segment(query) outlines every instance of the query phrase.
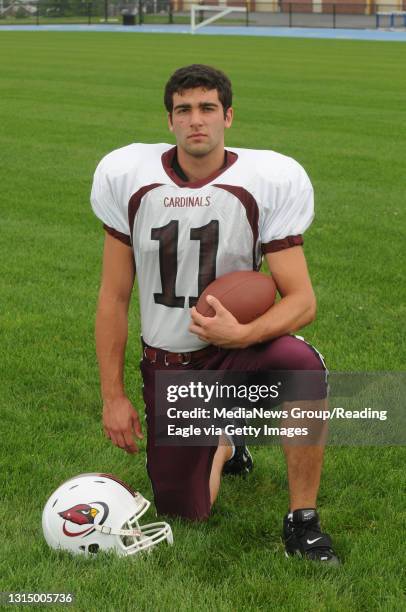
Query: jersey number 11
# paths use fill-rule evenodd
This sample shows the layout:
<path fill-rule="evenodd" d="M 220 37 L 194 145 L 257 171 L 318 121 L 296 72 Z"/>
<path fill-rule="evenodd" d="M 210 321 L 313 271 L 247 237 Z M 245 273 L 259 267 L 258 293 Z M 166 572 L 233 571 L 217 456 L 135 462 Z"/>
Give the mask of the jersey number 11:
<path fill-rule="evenodd" d="M 151 240 L 159 240 L 159 256 L 162 293 L 154 293 L 154 302 L 168 307 L 185 308 L 185 296 L 177 296 L 175 292 L 178 267 L 178 243 L 179 221 L 171 221 L 165 226 L 151 229 Z M 196 304 L 201 293 L 216 277 L 216 261 L 219 238 L 219 220 L 212 220 L 205 226 L 190 229 L 190 240 L 200 240 L 198 279 L 198 296 L 189 298 L 189 308 Z"/>

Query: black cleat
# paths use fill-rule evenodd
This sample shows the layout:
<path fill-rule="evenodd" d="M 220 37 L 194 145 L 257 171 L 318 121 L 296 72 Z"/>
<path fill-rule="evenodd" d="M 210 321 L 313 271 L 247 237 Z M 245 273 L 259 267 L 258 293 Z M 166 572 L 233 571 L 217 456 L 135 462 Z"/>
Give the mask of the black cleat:
<path fill-rule="evenodd" d="M 252 457 L 247 447 L 245 446 L 235 446 L 234 456 L 224 464 L 223 468 L 222 473 L 226 475 L 234 475 L 245 476 L 251 472 L 253 468 L 253 462 Z"/>
<path fill-rule="evenodd" d="M 283 523 L 283 540 L 285 545 L 286 557 L 296 555 L 311 560 L 334 566 L 340 565 L 340 562 L 332 547 L 332 541 L 328 534 L 321 531 L 318 513 L 315 509 L 299 509 L 285 516 Z"/>

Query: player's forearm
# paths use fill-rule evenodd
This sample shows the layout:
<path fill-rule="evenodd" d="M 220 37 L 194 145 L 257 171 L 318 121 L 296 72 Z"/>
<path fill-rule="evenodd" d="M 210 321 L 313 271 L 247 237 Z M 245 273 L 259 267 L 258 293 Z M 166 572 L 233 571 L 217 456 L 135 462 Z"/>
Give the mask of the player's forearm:
<path fill-rule="evenodd" d="M 124 387 L 124 364 L 125 354 L 128 332 L 128 304 L 119 300 L 106 296 L 101 290 L 96 319 L 96 349 L 99 366 L 101 389 L 103 400 L 112 400 L 125 394 Z"/>
<path fill-rule="evenodd" d="M 316 314 L 316 302 L 314 294 L 307 293 L 305 294 L 292 294 L 284 297 L 263 315 L 245 326 L 245 342 L 247 346 L 252 344 L 264 342 L 283 335 L 295 332 L 313 321 Z"/>

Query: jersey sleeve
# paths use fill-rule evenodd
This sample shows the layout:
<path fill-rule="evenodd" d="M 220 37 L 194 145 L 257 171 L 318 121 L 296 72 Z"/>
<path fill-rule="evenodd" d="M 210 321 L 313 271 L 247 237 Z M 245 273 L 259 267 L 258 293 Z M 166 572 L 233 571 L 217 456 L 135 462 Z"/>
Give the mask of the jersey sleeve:
<path fill-rule="evenodd" d="M 117 200 L 112 188 L 105 165 L 104 158 L 98 165 L 94 174 L 90 200 L 93 211 L 98 218 L 102 221 L 104 229 L 111 235 L 125 244 L 131 246 L 130 232 L 128 219 Z"/>
<path fill-rule="evenodd" d="M 260 233 L 263 253 L 275 252 L 290 247 L 304 244 L 302 235 L 311 224 L 314 216 L 314 199 L 313 188 L 309 178 L 304 169 L 295 161 L 285 180 L 279 182 L 271 188 L 267 196 L 264 208 L 263 220 Z"/>

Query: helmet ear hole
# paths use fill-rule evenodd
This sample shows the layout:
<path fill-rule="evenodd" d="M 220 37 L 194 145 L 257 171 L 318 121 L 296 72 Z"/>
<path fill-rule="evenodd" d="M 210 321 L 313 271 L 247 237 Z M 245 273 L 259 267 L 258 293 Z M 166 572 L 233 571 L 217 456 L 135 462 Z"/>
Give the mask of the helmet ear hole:
<path fill-rule="evenodd" d="M 99 544 L 95 543 L 88 545 L 88 552 L 92 554 L 94 554 L 98 553 L 99 549 Z"/>

